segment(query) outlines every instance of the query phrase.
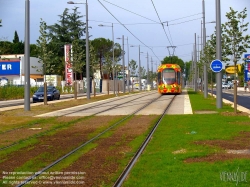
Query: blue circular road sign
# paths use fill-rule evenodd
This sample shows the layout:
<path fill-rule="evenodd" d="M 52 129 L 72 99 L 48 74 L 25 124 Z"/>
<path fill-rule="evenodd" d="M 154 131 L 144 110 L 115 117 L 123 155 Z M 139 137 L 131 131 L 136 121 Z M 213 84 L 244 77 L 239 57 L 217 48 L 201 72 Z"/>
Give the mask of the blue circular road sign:
<path fill-rule="evenodd" d="M 214 72 L 216 72 L 216 73 L 221 71 L 222 69 L 222 62 L 220 60 L 216 59 L 217 60 L 212 61 L 210 65 L 211 70 Z"/>

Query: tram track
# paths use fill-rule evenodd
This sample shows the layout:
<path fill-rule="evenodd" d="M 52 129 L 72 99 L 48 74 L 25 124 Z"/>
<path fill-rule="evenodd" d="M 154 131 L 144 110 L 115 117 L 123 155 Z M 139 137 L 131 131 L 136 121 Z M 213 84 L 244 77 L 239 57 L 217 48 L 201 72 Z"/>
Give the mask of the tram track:
<path fill-rule="evenodd" d="M 27 141 L 32 138 L 37 138 L 42 136 L 55 130 L 56 129 L 61 128 L 65 126 L 63 123 L 61 126 L 60 124 L 57 128 L 43 132 L 43 133 L 36 134 L 33 136 L 28 137 L 30 138 L 23 139 L 6 146 L 0 147 L 0 151 L 6 150 L 7 149 L 24 142 Z M 82 105 L 87 107 L 85 108 L 78 110 L 78 112 L 81 112 L 99 107 L 100 107 L 107 104 L 105 103 L 107 102 L 103 103 L 96 102 L 92 104 L 94 105 L 89 107 L 90 106 Z M 111 110 L 123 105 L 125 103 L 121 103 L 101 111 L 100 111 L 88 116 L 88 117 L 92 117 L 98 114 Z M 6 133 L 8 133 L 29 127 L 30 128 L 35 125 L 37 124 L 35 122 L 34 124 L 22 126 L 18 128 L 13 129 L 3 132 L 0 133 L 0 135 Z M 148 97 L 146 96 L 152 95 L 152 93 L 148 93 L 144 95 L 139 94 L 141 95 L 138 96 L 128 102 L 132 102 L 138 99 L 138 98 L 142 99 L 144 97 Z M 124 100 L 124 97 L 119 97 L 121 98 L 112 98 L 111 101 L 113 100 L 118 101 Z M 71 111 L 69 109 L 65 109 L 70 111 L 66 113 L 63 114 L 65 115 L 69 115 L 75 112 L 76 111 Z M 45 119 L 41 119 L 42 122 Z M 85 120 L 85 118 L 81 119 L 84 120 Z M 132 96 L 134 95 L 129 95 Z M 76 106 L 79 107 L 81 106 Z M 125 98 L 127 98 L 126 96 Z M 72 108 L 74 108 L 73 106 Z M 67 123 L 66 125 L 68 125 Z"/>
<path fill-rule="evenodd" d="M 52 163 L 42 169 L 34 174 L 35 175 L 30 176 L 27 180 L 24 181 L 20 184 L 17 186 L 23 186 L 31 181 L 37 177 L 41 174 L 54 166 L 63 160 L 70 156 L 83 147 L 96 140 L 101 136 L 110 130 L 117 126 L 123 122 L 127 119 L 134 115 L 148 106 L 152 103 L 159 99 L 159 98 L 163 96 L 159 96 L 157 97 L 152 99 L 145 104 L 141 107 L 132 113 L 126 116 L 114 124 L 107 128 L 103 131 L 94 137 L 87 141 L 82 144 L 76 148 L 69 152 Z M 114 107 L 110 107 L 113 108 L 115 108 Z M 114 106 L 116 107 L 118 106 Z"/>
<path fill-rule="evenodd" d="M 142 144 L 139 148 L 136 153 L 130 161 L 129 163 L 118 178 L 114 184 L 113 187 L 120 187 L 123 183 L 129 174 L 129 173 L 142 153 L 144 149 L 145 149 L 148 144 L 154 133 L 161 121 L 167 111 L 171 105 L 174 100 L 176 96 L 176 94 L 172 99 L 170 103 L 166 107 L 162 114 L 159 118 L 150 132 Z"/>

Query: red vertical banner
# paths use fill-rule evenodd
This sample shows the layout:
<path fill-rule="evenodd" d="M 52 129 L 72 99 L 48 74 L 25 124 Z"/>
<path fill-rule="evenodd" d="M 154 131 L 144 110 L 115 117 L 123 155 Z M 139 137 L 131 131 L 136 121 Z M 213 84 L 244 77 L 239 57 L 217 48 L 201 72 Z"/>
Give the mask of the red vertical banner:
<path fill-rule="evenodd" d="M 70 62 L 71 56 L 71 46 L 72 45 L 68 44 L 64 46 L 65 56 L 65 79 L 66 85 L 72 85 L 73 83 L 73 73 L 71 61 Z"/>

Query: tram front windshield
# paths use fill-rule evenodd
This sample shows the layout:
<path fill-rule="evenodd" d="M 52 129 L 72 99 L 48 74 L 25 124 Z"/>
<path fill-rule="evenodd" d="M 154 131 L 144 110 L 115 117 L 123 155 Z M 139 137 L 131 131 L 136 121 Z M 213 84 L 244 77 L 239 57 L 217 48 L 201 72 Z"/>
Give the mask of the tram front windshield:
<path fill-rule="evenodd" d="M 164 69 L 162 72 L 162 75 L 163 83 L 168 84 L 172 84 L 176 82 L 176 73 L 174 69 L 166 68 L 168 69 Z"/>

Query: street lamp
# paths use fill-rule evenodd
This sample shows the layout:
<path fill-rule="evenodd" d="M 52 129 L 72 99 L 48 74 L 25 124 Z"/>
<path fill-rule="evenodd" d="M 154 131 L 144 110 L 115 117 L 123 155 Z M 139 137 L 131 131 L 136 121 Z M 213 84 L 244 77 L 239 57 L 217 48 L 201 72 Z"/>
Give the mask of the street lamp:
<path fill-rule="evenodd" d="M 86 1 L 86 3 L 76 2 L 70 1 L 66 3 L 71 4 L 85 4 L 86 6 L 86 71 L 87 87 L 87 99 L 90 99 L 90 80 L 89 65 L 89 40 L 88 25 L 88 7 L 87 0 Z"/>
<path fill-rule="evenodd" d="M 97 26 L 104 27 L 112 27 L 112 39 L 113 43 L 112 47 L 113 55 L 113 79 L 114 83 L 113 86 L 114 92 L 114 96 L 116 94 L 115 91 L 115 68 L 114 53 L 114 35 L 113 22 L 111 26 L 107 25 L 103 25 L 101 24 Z"/>
<path fill-rule="evenodd" d="M 203 42 L 201 42 L 201 48 L 203 51 L 203 55 L 204 53 L 204 49 L 206 45 L 206 38 L 209 36 L 206 36 L 206 31 L 205 24 L 213 23 L 217 23 L 215 21 L 205 22 L 205 16 L 203 16 L 203 23 L 201 20 L 201 25 L 203 25 L 203 30 L 201 27 L 201 33 L 203 40 Z M 204 98 L 207 98 L 208 94 L 208 85 L 207 64 L 204 63 L 203 75 L 204 77 L 203 76 L 204 80 Z"/>
<path fill-rule="evenodd" d="M 122 38 L 116 38 L 118 39 L 122 39 L 122 59 L 123 73 L 123 93 L 125 93 L 125 67 L 124 52 L 124 36 L 123 34 Z"/>
<path fill-rule="evenodd" d="M 138 46 L 139 48 L 139 91 L 141 91 L 141 68 L 140 55 L 141 51 L 140 53 L 140 45 Z M 131 45 L 133 46 L 129 46 L 132 47 L 137 47 L 135 46 Z"/>

